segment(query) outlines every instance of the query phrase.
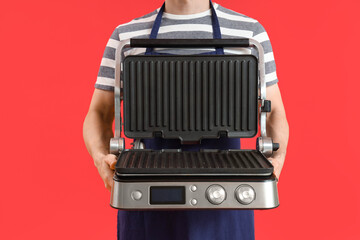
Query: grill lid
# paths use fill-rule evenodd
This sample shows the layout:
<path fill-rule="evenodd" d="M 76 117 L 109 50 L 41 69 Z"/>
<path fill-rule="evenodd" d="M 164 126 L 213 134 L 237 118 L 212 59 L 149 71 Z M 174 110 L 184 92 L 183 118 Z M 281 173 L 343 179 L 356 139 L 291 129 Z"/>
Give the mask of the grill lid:
<path fill-rule="evenodd" d="M 199 141 L 203 138 L 218 138 L 222 133 L 234 138 L 253 137 L 257 134 L 257 118 L 258 110 L 257 97 L 258 91 L 257 58 L 251 55 L 196 55 L 184 56 L 176 55 L 144 56 L 129 56 L 124 59 L 124 126 L 125 135 L 130 138 L 146 138 L 161 137 L 169 139 L 177 138 L 184 142 Z"/>
<path fill-rule="evenodd" d="M 267 176 L 271 175 L 273 171 L 273 167 L 269 161 L 258 151 L 254 150 L 208 150 L 197 152 L 170 150 L 163 151 L 149 150 L 139 150 L 129 149 L 121 153 L 116 164 L 116 175 L 123 175 L 169 175 L 173 176 L 180 175 L 218 175 L 241 176 Z"/>

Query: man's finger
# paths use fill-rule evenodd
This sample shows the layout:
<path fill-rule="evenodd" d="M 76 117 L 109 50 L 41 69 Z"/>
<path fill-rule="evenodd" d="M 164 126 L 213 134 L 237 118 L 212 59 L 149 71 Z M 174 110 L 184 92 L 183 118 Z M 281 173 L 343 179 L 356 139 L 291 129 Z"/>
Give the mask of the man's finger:
<path fill-rule="evenodd" d="M 110 166 L 110 169 L 115 170 L 115 165 L 116 167 L 117 160 L 116 160 L 113 162 L 112 163 Z"/>
<path fill-rule="evenodd" d="M 114 171 L 117 160 L 115 155 L 111 154 L 110 154 L 106 156 L 104 160 L 109 166 L 111 170 L 112 168 Z"/>
<path fill-rule="evenodd" d="M 112 172 L 109 176 L 108 174 L 105 180 L 105 186 L 110 192 L 112 188 L 114 183 L 113 179 L 114 173 Z"/>
<path fill-rule="evenodd" d="M 110 168 L 107 162 L 106 161 L 102 161 L 101 166 L 99 169 L 99 172 L 102 179 L 104 183 L 106 189 L 111 190 L 112 184 L 113 186 L 113 181 L 114 171 L 110 169 Z"/>
<path fill-rule="evenodd" d="M 103 180 L 106 188 L 107 188 L 110 192 L 113 186 L 113 181 L 114 171 L 113 171 L 109 169 L 107 170 L 105 170 L 104 176 Z"/>

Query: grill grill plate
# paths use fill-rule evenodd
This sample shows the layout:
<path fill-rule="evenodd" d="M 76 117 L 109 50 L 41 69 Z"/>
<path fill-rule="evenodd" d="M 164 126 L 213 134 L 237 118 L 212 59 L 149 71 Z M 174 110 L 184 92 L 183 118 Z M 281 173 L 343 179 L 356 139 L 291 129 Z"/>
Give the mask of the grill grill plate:
<path fill-rule="evenodd" d="M 218 138 L 221 132 L 232 138 L 255 137 L 257 130 L 258 97 L 257 59 L 250 55 L 221 55 L 181 56 L 177 55 L 171 56 L 129 56 L 124 59 L 124 133 L 129 138 L 152 138 L 157 135 L 167 139 L 177 138 L 185 142 L 190 141 L 198 141 L 204 138 Z"/>
<path fill-rule="evenodd" d="M 174 150 L 159 151 L 149 150 L 127 150 L 120 154 L 116 167 L 116 171 L 117 175 L 131 174 L 136 175 L 183 175 L 187 174 L 192 175 L 223 175 L 246 176 L 271 175 L 273 171 L 273 167 L 267 159 L 259 152 L 255 150 L 227 150 L 192 152 L 187 151 L 185 152 Z"/>

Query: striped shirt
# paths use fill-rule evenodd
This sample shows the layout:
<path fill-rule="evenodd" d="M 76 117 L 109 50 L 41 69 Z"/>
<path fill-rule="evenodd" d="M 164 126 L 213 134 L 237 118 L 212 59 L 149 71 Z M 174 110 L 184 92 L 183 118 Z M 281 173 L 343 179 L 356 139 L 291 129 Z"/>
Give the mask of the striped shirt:
<path fill-rule="evenodd" d="M 271 44 L 268 35 L 263 27 L 258 21 L 244 15 L 225 8 L 218 4 L 214 3 L 214 7 L 218 16 L 222 38 L 251 38 L 257 40 L 263 46 L 265 55 L 265 79 L 267 86 L 277 83 L 276 67 Z M 104 90 L 113 90 L 115 83 L 115 56 L 117 46 L 123 41 L 127 41 L 131 38 L 149 38 L 154 21 L 160 8 L 146 15 L 116 27 L 107 43 L 101 62 L 95 87 Z M 203 12 L 187 15 L 175 15 L 164 12 L 161 24 L 157 38 L 164 39 L 178 39 L 213 38 L 213 33 L 211 15 L 211 9 Z M 194 54 L 203 52 L 214 51 L 214 49 L 172 49 L 158 48 L 154 51 L 175 54 Z M 247 48 L 224 48 L 225 54 L 252 54 L 257 55 L 255 50 Z M 144 54 L 146 48 L 135 48 L 125 52 L 125 56 L 130 55 Z"/>

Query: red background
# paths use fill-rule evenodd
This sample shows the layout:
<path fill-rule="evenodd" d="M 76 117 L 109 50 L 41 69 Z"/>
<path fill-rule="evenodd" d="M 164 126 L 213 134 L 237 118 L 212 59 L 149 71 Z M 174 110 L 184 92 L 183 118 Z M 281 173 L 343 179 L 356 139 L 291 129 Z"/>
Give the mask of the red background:
<path fill-rule="evenodd" d="M 162 0 L 150 1 L 114 1 L 74 0 L 52 1 L 39 0 L 2 1 L 0 8 L 0 49 L 1 87 L 0 102 L 1 116 L 0 132 L 1 136 L 0 199 L 0 239 L 116 239 L 116 211 L 109 206 L 109 193 L 105 188 L 83 143 L 82 134 L 82 124 L 88 108 L 102 55 L 109 37 L 116 26 L 154 10 L 161 5 Z M 286 163 L 279 182 L 280 208 L 268 211 L 256 211 L 256 239 L 360 239 L 360 210 L 358 142 L 359 129 L 358 92 L 360 87 L 358 69 L 360 35 L 358 30 L 360 5 L 357 0 L 304 0 L 300 1 L 278 0 L 261 0 L 241 1 L 217 0 L 221 5 L 259 20 L 267 30 L 273 45 L 278 71 L 279 82 L 291 130 Z"/>

